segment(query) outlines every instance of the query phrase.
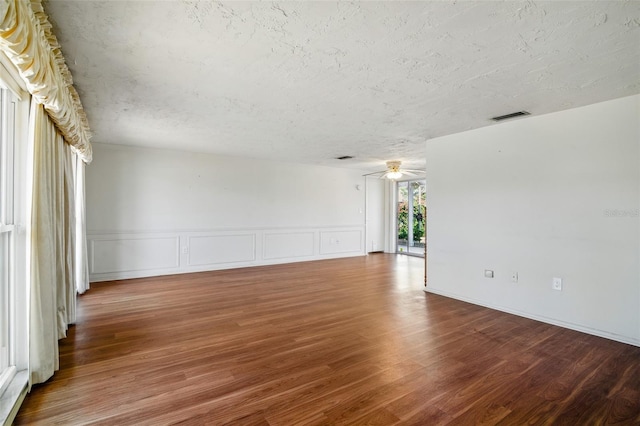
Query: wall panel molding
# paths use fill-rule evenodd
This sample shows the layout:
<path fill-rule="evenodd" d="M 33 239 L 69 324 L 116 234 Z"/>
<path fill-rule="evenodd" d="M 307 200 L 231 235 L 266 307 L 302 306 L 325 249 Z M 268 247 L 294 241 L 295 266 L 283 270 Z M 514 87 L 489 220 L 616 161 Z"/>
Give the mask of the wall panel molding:
<path fill-rule="evenodd" d="M 225 269 L 365 255 L 364 248 L 364 225 L 333 227 L 218 229 L 214 230 L 161 232 L 94 232 L 88 231 L 87 235 L 90 264 L 90 278 L 93 282 Z"/>
<path fill-rule="evenodd" d="M 263 234 L 263 259 L 281 259 L 305 257 L 313 256 L 315 253 L 316 232 L 304 231 L 276 232 L 270 231 Z"/>
<path fill-rule="evenodd" d="M 180 263 L 179 254 L 179 240 L 177 236 L 156 236 L 122 235 L 120 236 L 100 236 L 89 238 L 89 244 L 90 274 L 98 274 L 110 272 L 150 271 L 154 270 L 178 268 Z"/>
<path fill-rule="evenodd" d="M 256 233 L 248 233 L 244 234 L 235 234 L 187 236 L 188 252 L 188 266 L 199 266 L 241 262 L 248 262 L 256 260 Z"/>
<path fill-rule="evenodd" d="M 363 250 L 363 234 L 362 230 L 332 230 L 320 232 L 320 254 L 332 254 L 345 253 Z"/>

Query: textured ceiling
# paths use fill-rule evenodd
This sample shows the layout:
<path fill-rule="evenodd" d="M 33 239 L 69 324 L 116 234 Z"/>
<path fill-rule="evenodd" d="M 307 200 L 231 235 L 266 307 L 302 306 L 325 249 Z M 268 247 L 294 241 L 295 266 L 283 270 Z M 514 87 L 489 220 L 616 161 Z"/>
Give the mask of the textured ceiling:
<path fill-rule="evenodd" d="M 640 93 L 640 1 L 466 2 L 292 2 L 128 1 L 52 1 L 44 3 L 84 104 L 96 142 L 178 149 L 227 155 L 354 167 L 366 170 L 380 169 L 385 160 L 403 160 L 403 166 L 423 168 L 425 139 L 491 125 L 490 117 L 524 109 L 537 115 Z M 340 155 L 353 155 L 356 159 L 340 162 L 333 159 Z"/>

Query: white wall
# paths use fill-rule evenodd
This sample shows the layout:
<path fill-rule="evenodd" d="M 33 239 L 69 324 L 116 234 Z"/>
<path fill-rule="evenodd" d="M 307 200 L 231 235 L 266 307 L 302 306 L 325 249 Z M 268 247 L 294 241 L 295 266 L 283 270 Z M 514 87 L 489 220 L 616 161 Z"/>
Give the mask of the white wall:
<path fill-rule="evenodd" d="M 633 96 L 566 111 L 508 122 L 476 130 L 427 141 L 428 263 L 428 291 L 629 343 L 640 344 L 640 97 Z M 563 291 L 552 291 L 552 277 L 563 278 Z M 495 270 L 495 279 L 483 278 L 484 269 Z M 518 283 L 511 282 L 511 272 L 519 273 Z"/>
<path fill-rule="evenodd" d="M 397 224 L 398 220 L 397 213 L 397 204 L 398 200 L 397 193 L 397 182 L 392 180 L 388 180 L 385 185 L 384 189 L 385 209 L 384 225 L 385 231 L 385 253 L 397 253 Z"/>
<path fill-rule="evenodd" d="M 385 186 L 387 182 L 385 179 L 380 179 L 376 177 L 367 177 L 366 182 L 366 252 L 373 252 L 384 251 L 385 245 Z"/>
<path fill-rule="evenodd" d="M 94 144 L 94 161 L 86 170 L 87 194 L 87 227 L 91 277 L 93 281 L 308 260 L 365 254 L 364 225 L 365 192 L 362 172 L 337 168 L 223 157 L 202 154 L 101 144 Z"/>

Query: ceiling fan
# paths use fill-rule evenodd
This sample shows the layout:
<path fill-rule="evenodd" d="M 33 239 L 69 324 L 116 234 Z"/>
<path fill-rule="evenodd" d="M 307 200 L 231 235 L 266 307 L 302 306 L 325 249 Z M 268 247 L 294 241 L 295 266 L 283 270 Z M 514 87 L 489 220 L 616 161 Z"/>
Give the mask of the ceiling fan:
<path fill-rule="evenodd" d="M 369 173 L 363 176 L 376 176 L 380 178 L 386 178 L 392 180 L 396 180 L 404 176 L 424 176 L 425 172 L 424 170 L 408 169 L 400 169 L 401 161 L 387 161 L 386 164 L 387 168 L 386 170 Z"/>

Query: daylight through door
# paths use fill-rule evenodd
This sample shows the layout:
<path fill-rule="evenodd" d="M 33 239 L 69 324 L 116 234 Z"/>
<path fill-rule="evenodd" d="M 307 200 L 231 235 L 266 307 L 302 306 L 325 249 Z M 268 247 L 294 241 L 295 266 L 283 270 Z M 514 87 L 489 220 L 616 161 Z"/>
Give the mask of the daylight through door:
<path fill-rule="evenodd" d="M 412 181 L 403 181 L 397 183 L 397 204 L 396 208 L 397 226 L 397 253 L 417 255 L 423 256 L 425 248 L 426 230 L 425 222 L 426 216 L 426 204 L 425 202 L 426 190 L 425 180 L 414 180 Z"/>

